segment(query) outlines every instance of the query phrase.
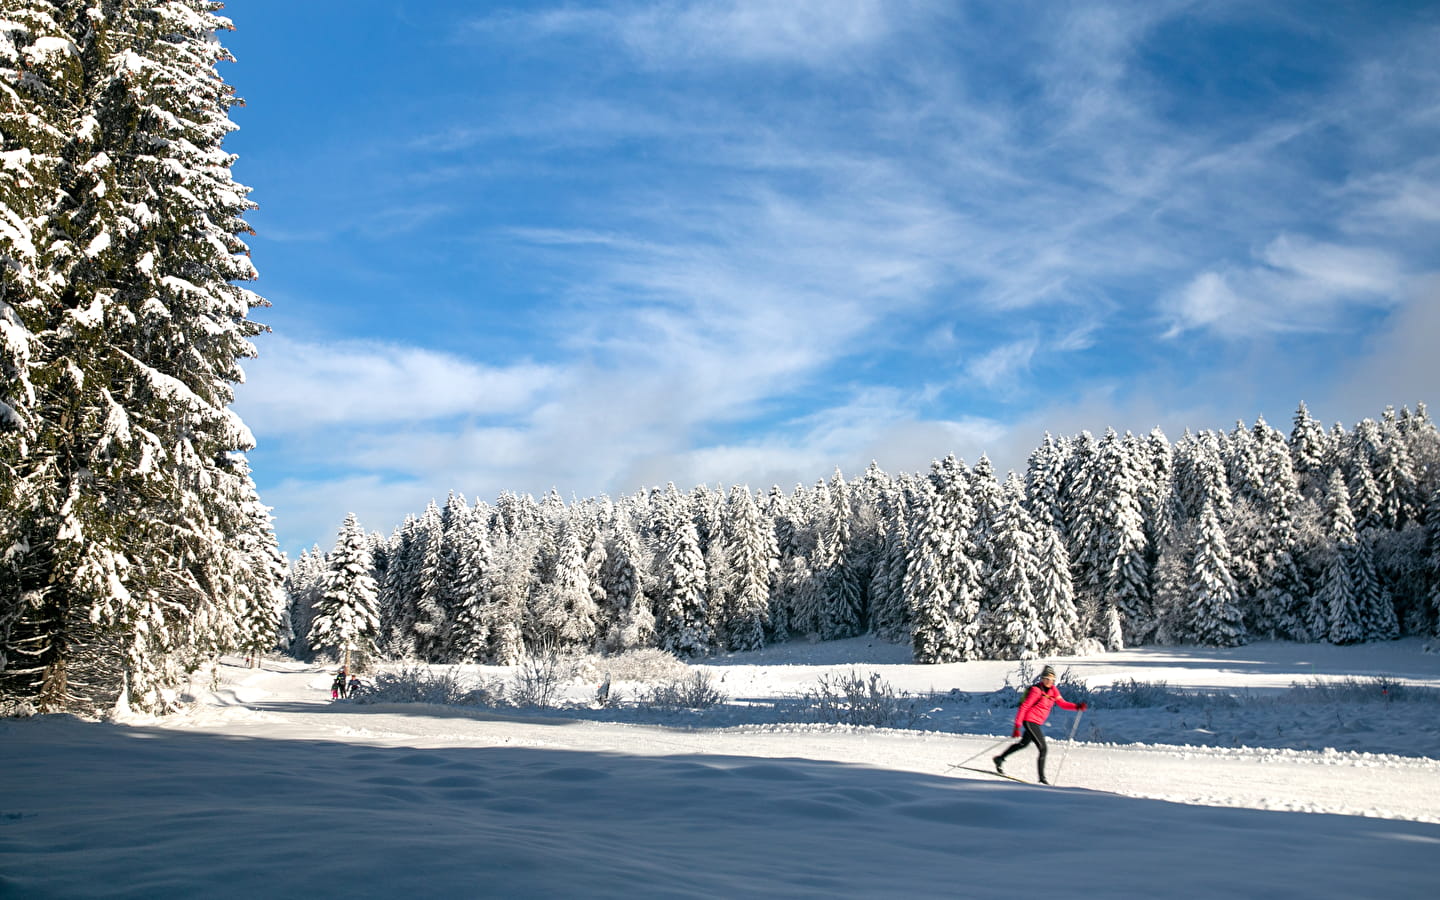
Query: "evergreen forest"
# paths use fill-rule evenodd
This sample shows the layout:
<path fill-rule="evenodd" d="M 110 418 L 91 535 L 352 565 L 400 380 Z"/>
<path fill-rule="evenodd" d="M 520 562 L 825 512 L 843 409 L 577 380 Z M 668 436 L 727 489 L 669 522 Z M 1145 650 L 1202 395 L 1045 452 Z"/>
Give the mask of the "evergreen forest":
<path fill-rule="evenodd" d="M 1045 437 L 1023 472 L 999 476 L 984 456 L 972 466 L 950 455 L 923 473 L 891 476 L 874 465 L 852 481 L 841 474 L 790 491 L 700 486 L 683 493 L 672 484 L 616 499 L 507 494 L 471 505 L 458 493 L 411 516 L 389 536 L 365 534 L 351 516 L 334 551 L 306 550 L 290 569 L 288 630 L 296 653 L 345 649 L 384 659 L 511 664 L 540 650 L 617 652 L 655 646 L 690 658 L 793 640 L 832 640 L 866 634 L 911 645 L 917 663 L 1033 658 L 1151 644 L 1234 646 L 1253 640 L 1321 641 L 1342 644 L 1435 633 L 1440 613 L 1440 436 L 1423 405 L 1327 431 L 1301 403 L 1288 435 L 1264 422 L 1186 434 L 1173 443 L 1161 432 Z M 338 618 L 369 624 L 336 631 Z"/>

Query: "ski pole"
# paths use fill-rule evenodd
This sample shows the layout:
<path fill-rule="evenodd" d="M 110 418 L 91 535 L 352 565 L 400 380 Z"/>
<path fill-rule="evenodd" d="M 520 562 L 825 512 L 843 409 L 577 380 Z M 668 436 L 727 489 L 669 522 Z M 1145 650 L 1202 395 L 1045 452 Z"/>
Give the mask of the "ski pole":
<path fill-rule="evenodd" d="M 963 767 L 968 763 L 982 756 L 987 754 L 1005 744 L 1010 742 L 1008 738 L 998 743 L 991 746 L 968 758 L 960 763 L 955 765 L 955 767 Z"/>
<path fill-rule="evenodd" d="M 1061 758 L 1056 768 L 1056 773 L 1054 779 L 1054 783 L 1058 785 L 1059 778 L 1059 774 L 1063 767 L 1064 762 L 1071 744 L 1073 744 L 1075 734 L 1078 728 L 1078 725 L 1083 714 L 1083 710 L 1078 710 L 1068 737 L 1066 746 Z"/>

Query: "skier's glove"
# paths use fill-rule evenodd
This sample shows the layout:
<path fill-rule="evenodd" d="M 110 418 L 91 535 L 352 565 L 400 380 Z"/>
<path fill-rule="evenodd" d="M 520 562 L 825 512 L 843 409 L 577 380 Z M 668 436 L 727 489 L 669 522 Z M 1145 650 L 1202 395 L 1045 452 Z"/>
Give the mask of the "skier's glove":
<path fill-rule="evenodd" d="M 1084 711 L 1088 710 L 1088 703 L 1082 701 L 1078 706 L 1079 711 Z"/>
<path fill-rule="evenodd" d="M 1017 738 L 1021 737 L 1021 730 L 1018 726 L 1013 729 L 1012 737 Z"/>

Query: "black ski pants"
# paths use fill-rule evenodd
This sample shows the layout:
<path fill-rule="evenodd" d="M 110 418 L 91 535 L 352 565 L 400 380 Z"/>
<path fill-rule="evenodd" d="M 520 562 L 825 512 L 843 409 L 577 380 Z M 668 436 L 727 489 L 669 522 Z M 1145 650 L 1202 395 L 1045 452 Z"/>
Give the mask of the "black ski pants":
<path fill-rule="evenodd" d="M 1039 723 L 1027 721 L 1023 724 L 1022 740 L 1006 749 L 1000 756 L 1002 760 L 1032 743 L 1036 744 L 1039 756 L 1037 761 L 1039 781 L 1046 781 L 1045 766 L 1047 751 L 1047 743 L 1042 729 Z"/>

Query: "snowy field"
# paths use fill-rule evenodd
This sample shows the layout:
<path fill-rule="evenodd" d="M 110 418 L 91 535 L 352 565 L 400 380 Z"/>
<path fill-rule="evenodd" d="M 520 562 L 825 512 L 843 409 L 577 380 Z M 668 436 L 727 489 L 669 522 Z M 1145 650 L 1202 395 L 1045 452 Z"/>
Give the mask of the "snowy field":
<path fill-rule="evenodd" d="M 1015 897 L 1435 897 L 1440 885 L 1440 661 L 1416 640 L 1348 647 L 1266 643 L 1230 650 L 1146 649 L 1049 663 L 1095 692 L 1072 747 L 1065 740 L 1076 714 L 1057 709 L 1049 723 L 1051 788 L 948 767 L 978 753 L 982 762 L 1010 732 L 1016 663 L 909 666 L 907 648 L 862 640 L 792 645 L 711 660 L 701 667 L 730 700 L 706 711 L 663 711 L 629 703 L 645 686 L 615 682 L 607 708 L 593 702 L 594 681 L 571 683 L 572 710 L 532 711 L 329 701 L 330 670 L 271 659 L 258 671 L 227 664 L 178 716 L 100 724 L 63 716 L 0 720 L 0 897 Z M 907 697 L 908 730 L 794 722 L 799 699 L 818 679 L 874 672 Z M 1033 778 L 1033 750 L 1012 757 L 1011 772 Z M 498 679 L 504 672 L 472 666 L 464 677 Z M 1106 685 L 1148 684 L 1144 698 Z"/>

